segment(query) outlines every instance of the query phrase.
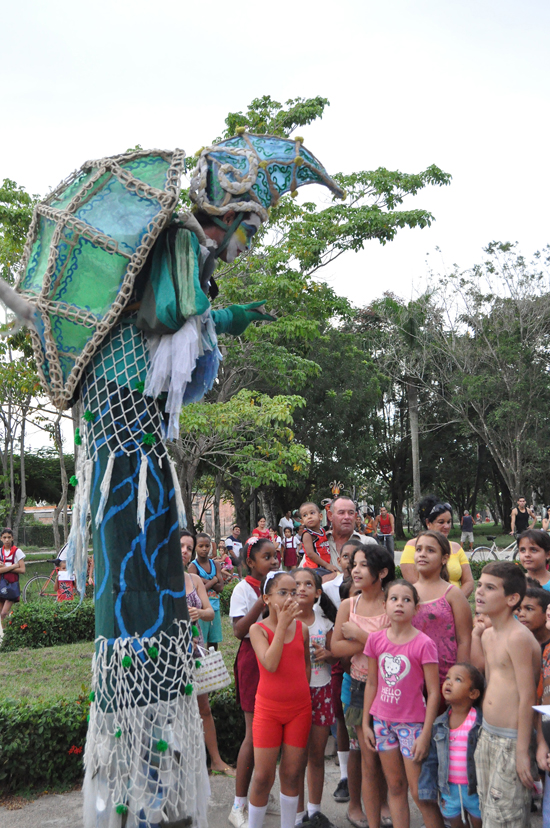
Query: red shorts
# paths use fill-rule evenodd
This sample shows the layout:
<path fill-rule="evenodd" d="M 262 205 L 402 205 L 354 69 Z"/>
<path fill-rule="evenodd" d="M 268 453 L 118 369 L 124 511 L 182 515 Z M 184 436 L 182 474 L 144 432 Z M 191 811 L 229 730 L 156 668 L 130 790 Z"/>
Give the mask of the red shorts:
<path fill-rule="evenodd" d="M 341 694 L 344 671 L 340 661 L 338 661 L 332 666 L 331 675 L 331 685 L 333 709 L 335 718 L 343 721 L 345 719 L 341 698 Z"/>
<path fill-rule="evenodd" d="M 253 732 L 253 748 L 275 748 L 285 744 L 292 747 L 303 748 L 307 747 L 312 720 L 312 711 L 311 702 L 309 698 L 301 704 L 286 704 L 256 695 L 252 732 Z"/>
<path fill-rule="evenodd" d="M 329 727 L 335 723 L 335 719 L 332 700 L 331 682 L 325 685 L 318 687 L 310 687 L 310 691 L 312 704 L 312 724 L 316 726 Z"/>

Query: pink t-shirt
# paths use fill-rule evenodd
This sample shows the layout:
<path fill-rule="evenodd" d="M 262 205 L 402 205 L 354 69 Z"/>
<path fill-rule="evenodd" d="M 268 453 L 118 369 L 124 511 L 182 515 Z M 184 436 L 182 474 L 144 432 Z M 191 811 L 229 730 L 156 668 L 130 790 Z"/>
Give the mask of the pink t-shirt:
<path fill-rule="evenodd" d="M 378 665 L 378 685 L 376 697 L 370 711 L 372 715 L 381 720 L 406 723 L 422 723 L 425 719 L 425 700 L 423 694 L 424 678 L 423 665 L 429 663 L 438 663 L 437 646 L 428 636 L 421 632 L 407 643 L 394 644 L 388 638 L 386 629 L 369 635 L 364 652 L 366 656 L 377 659 Z"/>
<path fill-rule="evenodd" d="M 448 781 L 453 784 L 468 785 L 467 768 L 467 758 L 468 736 L 469 732 L 476 723 L 476 709 L 472 707 L 465 720 L 458 728 L 449 730 L 450 738 L 449 765 L 449 770 Z"/>

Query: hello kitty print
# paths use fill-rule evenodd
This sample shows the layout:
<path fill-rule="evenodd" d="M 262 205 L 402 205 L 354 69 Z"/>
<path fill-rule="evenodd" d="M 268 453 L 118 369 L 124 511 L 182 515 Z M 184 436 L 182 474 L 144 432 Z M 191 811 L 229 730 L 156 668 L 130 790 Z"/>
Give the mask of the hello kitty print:
<path fill-rule="evenodd" d="M 376 698 L 369 712 L 378 719 L 396 722 L 411 723 L 423 722 L 425 718 L 425 700 L 422 692 L 424 683 L 423 665 L 429 663 L 438 663 L 437 649 L 435 643 L 423 633 L 419 632 L 408 643 L 393 644 L 388 637 L 387 630 L 382 630 L 369 635 L 364 652 L 366 656 L 376 660 L 378 667 L 378 685 Z"/>

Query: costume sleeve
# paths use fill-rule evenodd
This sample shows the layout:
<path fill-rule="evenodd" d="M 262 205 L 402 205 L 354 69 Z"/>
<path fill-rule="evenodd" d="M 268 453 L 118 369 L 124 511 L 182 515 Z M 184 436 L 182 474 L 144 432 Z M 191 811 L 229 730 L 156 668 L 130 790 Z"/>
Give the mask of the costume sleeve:
<path fill-rule="evenodd" d="M 414 564 L 415 546 L 408 542 L 405 546 L 402 553 L 400 561 L 400 565 L 405 563 L 406 564 Z"/>
<path fill-rule="evenodd" d="M 212 315 L 216 329 L 216 334 L 226 333 L 236 336 L 241 335 L 251 322 L 256 321 L 275 321 L 275 317 L 256 309 L 264 305 L 264 301 L 250 303 L 245 305 L 232 305 L 227 308 L 212 311 Z"/>

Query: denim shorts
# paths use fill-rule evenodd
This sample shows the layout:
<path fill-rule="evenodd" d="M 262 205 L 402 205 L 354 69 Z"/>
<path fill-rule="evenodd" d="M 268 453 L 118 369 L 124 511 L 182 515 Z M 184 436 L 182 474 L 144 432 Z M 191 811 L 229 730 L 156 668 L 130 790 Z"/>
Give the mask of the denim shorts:
<path fill-rule="evenodd" d="M 444 817 L 451 819 L 461 815 L 462 811 L 466 812 L 477 818 L 481 818 L 481 812 L 478 794 L 468 795 L 468 787 L 466 784 L 460 785 L 449 782 L 450 797 L 444 796 L 441 802 L 441 811 Z"/>

